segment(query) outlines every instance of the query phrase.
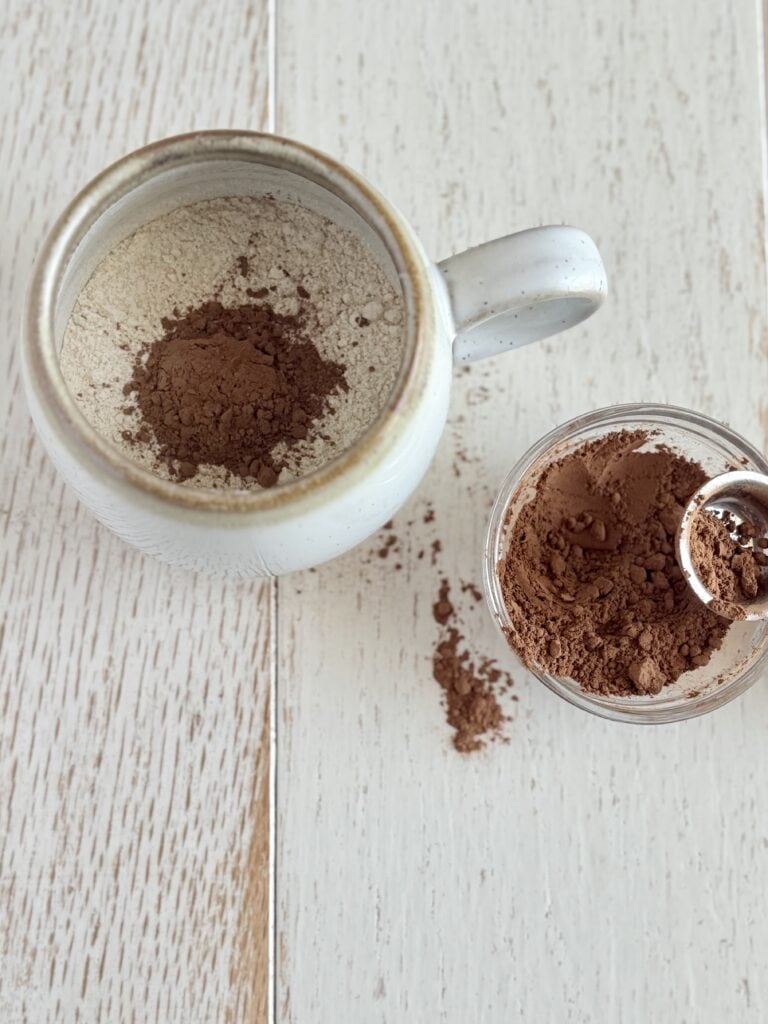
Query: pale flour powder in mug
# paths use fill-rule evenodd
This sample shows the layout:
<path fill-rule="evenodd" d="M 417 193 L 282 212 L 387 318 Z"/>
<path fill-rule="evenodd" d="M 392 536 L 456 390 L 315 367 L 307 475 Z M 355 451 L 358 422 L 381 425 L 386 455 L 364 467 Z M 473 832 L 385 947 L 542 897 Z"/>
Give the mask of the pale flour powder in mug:
<path fill-rule="evenodd" d="M 139 427 L 139 412 L 124 413 L 130 405 L 122 391 L 142 346 L 162 336 L 161 319 L 215 297 L 227 307 L 256 301 L 248 293 L 270 288 L 267 300 L 277 313 L 292 315 L 299 313 L 298 287 L 309 294 L 312 317 L 311 338 L 323 358 L 343 363 L 348 390 L 331 396 L 329 413 L 318 422 L 312 437 L 289 451 L 275 450 L 274 455 L 287 463 L 279 482 L 312 473 L 349 447 L 375 420 L 392 389 L 403 356 L 403 303 L 370 250 L 354 234 L 304 207 L 268 198 L 232 197 L 199 202 L 178 209 L 142 227 L 122 242 L 100 263 L 76 301 L 65 332 L 60 357 L 63 375 L 83 414 L 101 435 L 132 459 L 161 477 L 169 478 L 168 466 L 157 460 L 154 446 L 131 443 L 122 435 Z M 205 466 L 184 486 L 230 486 L 259 488 L 254 479 L 229 478 L 221 467 Z"/>

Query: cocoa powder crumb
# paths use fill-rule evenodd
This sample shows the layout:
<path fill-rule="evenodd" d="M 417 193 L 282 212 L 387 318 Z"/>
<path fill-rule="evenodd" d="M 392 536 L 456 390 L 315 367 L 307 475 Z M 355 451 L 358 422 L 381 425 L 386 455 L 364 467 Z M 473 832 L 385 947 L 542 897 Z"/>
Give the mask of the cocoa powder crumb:
<path fill-rule="evenodd" d="M 586 444 L 547 466 L 536 481 L 534 496 L 507 525 L 507 553 L 498 568 L 504 601 L 511 623 L 507 638 L 528 667 L 536 666 L 557 677 L 574 679 L 585 690 L 617 695 L 654 694 L 689 670 L 704 665 L 721 645 L 730 624 L 706 608 L 685 585 L 674 552 L 674 537 L 685 504 L 707 477 L 702 467 L 665 448 L 648 449 L 649 435 L 642 431 L 620 431 Z"/>
<path fill-rule="evenodd" d="M 454 609 L 449 599 L 449 595 L 450 589 L 448 581 L 444 579 L 441 584 L 437 601 L 433 606 L 433 614 L 436 621 L 441 625 L 445 625 L 454 613 Z"/>
<path fill-rule="evenodd" d="M 483 601 L 483 596 L 482 592 L 478 586 L 471 582 L 461 581 L 461 589 L 463 593 L 470 593 L 474 600 L 479 603 Z"/>
<path fill-rule="evenodd" d="M 398 537 L 394 534 L 390 534 L 386 539 L 383 545 L 377 550 L 378 557 L 384 559 L 388 557 L 391 550 L 399 550 L 396 546 L 398 543 Z"/>

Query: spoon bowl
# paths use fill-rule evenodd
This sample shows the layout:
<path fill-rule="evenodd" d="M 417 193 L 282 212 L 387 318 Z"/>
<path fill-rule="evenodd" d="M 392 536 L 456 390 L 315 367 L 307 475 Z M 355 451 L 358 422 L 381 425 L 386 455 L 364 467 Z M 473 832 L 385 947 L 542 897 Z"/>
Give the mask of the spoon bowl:
<path fill-rule="evenodd" d="M 768 475 L 746 470 L 725 473 L 712 478 L 694 493 L 685 509 L 676 537 L 677 554 L 680 567 L 696 597 L 725 618 L 753 621 L 768 619 L 768 565 L 761 567 L 757 596 L 741 600 L 724 602 L 709 590 L 699 574 L 692 552 L 693 531 L 697 517 L 703 513 L 708 513 L 725 523 L 733 540 L 739 542 L 738 529 L 744 525 L 754 528 L 760 537 L 768 537 Z M 754 538 L 741 543 L 742 550 L 747 551 L 754 546 Z"/>

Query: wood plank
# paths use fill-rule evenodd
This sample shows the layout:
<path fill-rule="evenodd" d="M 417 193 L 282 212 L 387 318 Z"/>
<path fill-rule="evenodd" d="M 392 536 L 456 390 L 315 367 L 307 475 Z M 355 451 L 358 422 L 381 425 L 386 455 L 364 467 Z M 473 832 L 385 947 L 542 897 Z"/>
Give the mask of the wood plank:
<path fill-rule="evenodd" d="M 273 635 L 270 585 L 202 580 L 155 564 L 133 552 L 91 520 L 57 478 L 33 435 L 19 387 L 16 342 L 20 307 L 32 260 L 44 233 L 69 197 L 105 164 L 148 140 L 196 127 L 268 125 L 270 55 L 267 2 L 231 6 L 225 12 L 199 0 L 121 5 L 87 2 L 29 4 L 12 0 L 0 20 L 0 209 L 4 228 L 0 262 L 0 395 L 3 429 L 0 442 L 2 652 L 0 663 L 0 1018 L 5 1022 L 265 1021 L 269 987 L 269 725 Z"/>
<path fill-rule="evenodd" d="M 429 662 L 437 634 L 430 610 L 441 575 L 478 582 L 481 545 L 489 504 L 506 471 L 526 447 L 558 421 L 600 405 L 641 400 L 676 402 L 721 417 L 759 443 L 766 385 L 762 34 L 755 6 L 600 0 L 575 10 L 554 0 L 360 4 L 347 0 L 318 5 L 282 0 L 279 6 L 277 128 L 340 156 L 369 175 L 407 214 L 436 258 L 498 234 L 540 223 L 572 222 L 594 233 L 612 282 L 609 303 L 594 320 L 563 338 L 476 366 L 457 378 L 450 425 L 433 468 L 417 496 L 395 521 L 404 570 L 374 556 L 377 541 L 313 573 L 281 581 L 279 603 L 279 774 L 291 780 L 278 792 L 278 1003 L 281 1020 L 301 1024 L 338 1020 L 467 1022 L 763 1021 L 768 1013 L 762 881 L 768 865 L 768 793 L 761 777 L 768 711 L 762 687 L 707 719 L 650 730 L 605 723 L 565 706 L 519 670 L 508 744 L 463 760 L 451 748 Z M 505 656 L 482 607 L 464 613 L 476 650 Z M 444 549 L 438 566 L 416 556 L 438 536 Z M 428 500 L 435 507 L 435 523 L 423 522 Z"/>

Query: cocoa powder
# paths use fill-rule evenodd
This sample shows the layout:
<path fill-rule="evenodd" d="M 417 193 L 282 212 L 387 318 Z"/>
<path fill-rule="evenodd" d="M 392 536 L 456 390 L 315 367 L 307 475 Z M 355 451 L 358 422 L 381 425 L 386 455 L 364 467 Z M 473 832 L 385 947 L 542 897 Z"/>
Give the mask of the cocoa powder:
<path fill-rule="evenodd" d="M 194 476 L 202 465 L 218 466 L 243 479 L 254 478 L 263 488 L 276 485 L 283 465 L 273 454 L 278 445 L 290 447 L 310 437 L 317 419 L 327 410 L 327 398 L 337 390 L 347 390 L 343 365 L 322 358 L 306 332 L 303 317 L 278 314 L 267 302 L 226 307 L 217 301 L 208 301 L 184 314 L 162 319 L 163 335 L 139 354 L 134 363 L 132 379 L 123 388 L 141 412 L 142 424 L 137 432 L 124 432 L 124 439 L 146 444 L 152 434 L 170 474 L 183 481 Z"/>
<path fill-rule="evenodd" d="M 695 516 L 691 525 L 690 549 L 693 566 L 701 582 L 715 599 L 711 606 L 713 610 L 732 619 L 744 618 L 746 613 L 742 605 L 759 596 L 765 588 L 764 573 L 768 560 L 762 549 L 766 542 L 756 527 L 748 523 L 736 524 L 732 516 L 722 518 L 704 507 Z"/>
<path fill-rule="evenodd" d="M 502 729 L 509 716 L 505 715 L 498 698 L 501 691 L 513 685 L 512 677 L 500 670 L 492 658 L 473 658 L 458 627 L 456 611 L 450 597 L 450 586 L 448 580 L 444 579 L 433 607 L 434 620 L 442 627 L 440 637 L 433 654 L 433 676 L 444 692 L 447 722 L 453 730 L 453 747 L 461 753 L 471 753 L 484 747 L 489 738 L 504 740 Z"/>
<path fill-rule="evenodd" d="M 535 494 L 508 526 L 506 554 L 498 568 L 504 601 L 510 618 L 508 639 L 526 665 L 538 667 L 555 676 L 572 678 L 586 690 L 618 695 L 655 694 L 688 670 L 703 666 L 721 645 L 730 624 L 706 608 L 690 590 L 675 559 L 675 536 L 686 502 L 707 477 L 702 467 L 663 447 L 647 450 L 652 439 L 643 431 L 623 431 L 588 443 L 548 465 L 535 483 Z"/>

